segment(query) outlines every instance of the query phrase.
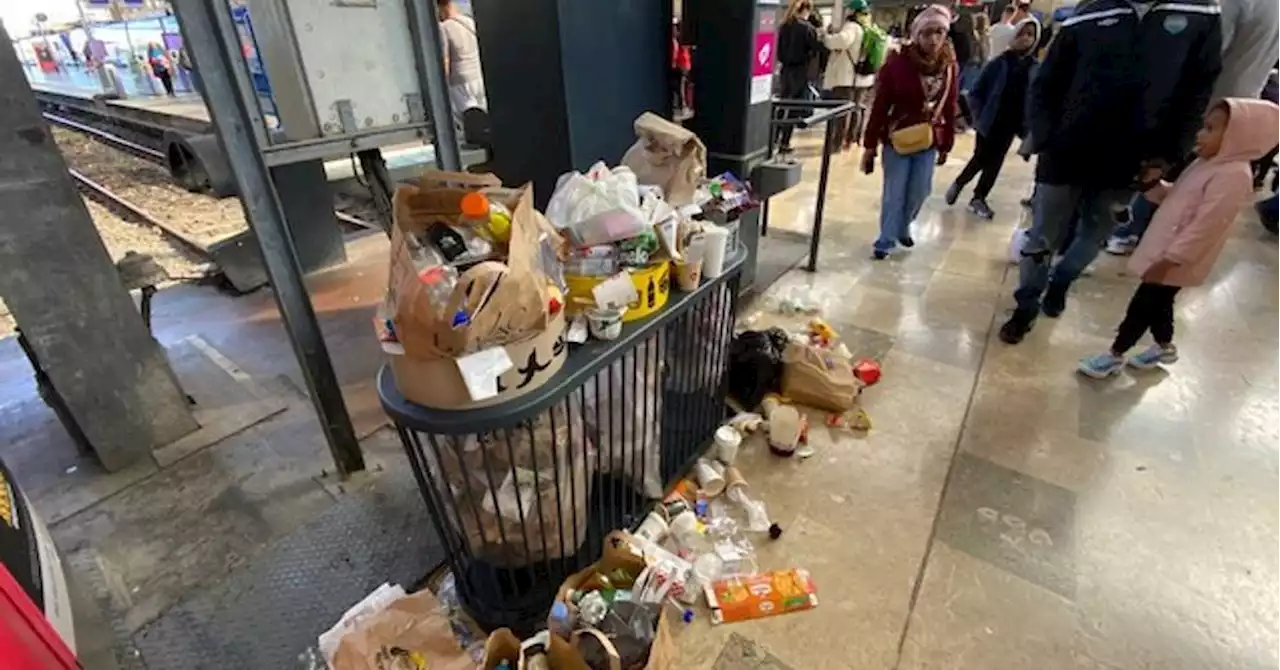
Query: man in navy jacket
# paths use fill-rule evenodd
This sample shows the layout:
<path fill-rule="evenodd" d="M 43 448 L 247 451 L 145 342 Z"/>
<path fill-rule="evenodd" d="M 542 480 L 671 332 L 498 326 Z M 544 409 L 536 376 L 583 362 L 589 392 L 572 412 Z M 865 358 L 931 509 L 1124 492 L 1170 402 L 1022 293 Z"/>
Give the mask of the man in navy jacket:
<path fill-rule="evenodd" d="M 1028 128 L 1038 157 L 1032 230 L 1022 253 L 1016 311 L 999 331 L 1002 341 L 1016 345 L 1030 330 L 1040 312 L 1055 318 L 1064 310 L 1069 286 L 1095 258 L 1113 225 L 1112 210 L 1122 208 L 1136 188 L 1157 178 L 1162 167 L 1177 162 L 1190 149 L 1221 65 L 1220 7 L 1212 0 L 1147 1 L 1093 0 L 1062 23 L 1031 86 Z M 1052 260 L 1076 214 L 1080 213 L 1074 240 L 1056 265 Z"/>

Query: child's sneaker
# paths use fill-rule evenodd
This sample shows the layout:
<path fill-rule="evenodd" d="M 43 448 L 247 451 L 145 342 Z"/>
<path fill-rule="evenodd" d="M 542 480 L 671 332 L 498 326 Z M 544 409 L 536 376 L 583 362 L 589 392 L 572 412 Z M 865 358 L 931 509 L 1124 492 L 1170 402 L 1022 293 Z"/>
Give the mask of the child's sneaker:
<path fill-rule="evenodd" d="M 1153 344 L 1144 350 L 1128 359 L 1127 364 L 1131 367 L 1142 370 L 1152 369 L 1162 364 L 1173 364 L 1179 359 L 1176 346 L 1170 345 L 1166 348 L 1158 344 Z"/>
<path fill-rule="evenodd" d="M 1081 359 L 1077 368 L 1080 373 L 1095 379 L 1104 379 L 1119 373 L 1124 365 L 1123 359 L 1108 352 Z"/>

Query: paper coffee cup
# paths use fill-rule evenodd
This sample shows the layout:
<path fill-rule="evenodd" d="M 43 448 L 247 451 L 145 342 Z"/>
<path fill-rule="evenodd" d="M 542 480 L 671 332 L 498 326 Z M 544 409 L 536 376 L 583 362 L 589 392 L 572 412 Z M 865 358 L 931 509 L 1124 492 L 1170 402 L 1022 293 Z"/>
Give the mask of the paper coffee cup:
<path fill-rule="evenodd" d="M 669 527 L 665 519 L 658 512 L 654 511 L 648 514 L 634 534 L 639 537 L 643 537 L 655 543 L 661 543 L 665 538 L 669 531 Z"/>
<path fill-rule="evenodd" d="M 731 426 L 726 425 L 718 428 L 714 435 L 714 440 L 717 450 L 717 456 L 720 461 L 727 465 L 731 465 L 735 462 L 742 440 L 742 436 L 736 429 Z"/>
<path fill-rule="evenodd" d="M 717 225 L 711 225 L 704 232 L 706 243 L 703 261 L 704 261 L 703 272 L 707 278 L 716 278 L 723 273 L 729 235 L 728 229 Z"/>
<path fill-rule="evenodd" d="M 695 476 L 702 491 L 709 497 L 714 497 L 719 495 L 725 491 L 725 480 L 723 474 L 715 468 L 713 464 L 705 459 L 699 459 L 694 467 Z"/>
<path fill-rule="evenodd" d="M 739 470 L 733 467 L 728 467 L 725 473 L 726 490 L 731 492 L 737 489 L 745 490 L 749 485 Z"/>
<path fill-rule="evenodd" d="M 690 261 L 675 261 L 678 288 L 683 291 L 690 292 L 695 291 L 698 287 L 701 281 L 703 260 Z"/>

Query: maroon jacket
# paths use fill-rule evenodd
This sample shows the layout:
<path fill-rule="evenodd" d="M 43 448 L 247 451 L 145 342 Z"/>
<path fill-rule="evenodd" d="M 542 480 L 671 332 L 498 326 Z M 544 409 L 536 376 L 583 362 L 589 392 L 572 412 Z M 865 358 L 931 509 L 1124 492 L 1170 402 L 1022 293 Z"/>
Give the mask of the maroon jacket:
<path fill-rule="evenodd" d="M 863 141 L 864 147 L 878 150 L 880 144 L 888 144 L 891 131 L 931 120 L 924 107 L 924 90 L 918 69 L 910 58 L 897 52 L 892 52 L 878 73 L 874 101 L 866 126 Z M 958 73 L 954 63 L 948 66 L 951 70 L 950 85 L 944 93 L 943 108 L 938 123 L 934 125 L 934 146 L 941 152 L 948 152 L 952 149 L 954 142 L 958 92 Z"/>

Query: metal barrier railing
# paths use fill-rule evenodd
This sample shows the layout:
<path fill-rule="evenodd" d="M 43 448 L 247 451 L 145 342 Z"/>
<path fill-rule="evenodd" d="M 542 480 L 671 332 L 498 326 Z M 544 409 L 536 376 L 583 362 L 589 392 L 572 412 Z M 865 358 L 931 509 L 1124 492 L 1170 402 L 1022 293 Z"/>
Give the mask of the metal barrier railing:
<path fill-rule="evenodd" d="M 808 259 L 806 270 L 814 273 L 817 268 L 818 251 L 821 239 L 831 155 L 836 143 L 835 130 L 842 126 L 831 123 L 849 115 L 857 106 L 854 101 L 774 99 L 773 104 L 775 113 L 771 123 L 769 158 L 774 156 L 774 129 L 786 127 L 811 128 L 821 123 L 825 125 L 820 170 Z M 810 109 L 808 114 L 802 117 L 778 116 L 777 111 Z M 767 235 L 768 205 L 768 200 L 762 206 L 761 235 Z"/>
<path fill-rule="evenodd" d="M 494 407 L 456 411 L 433 410 L 410 403 L 397 391 L 391 371 L 384 366 L 377 381 L 383 408 L 395 424 L 457 584 L 460 600 L 469 615 L 484 629 L 507 627 L 530 634 L 544 619 L 560 583 L 599 558 L 605 536 L 613 529 L 634 527 L 672 484 L 689 469 L 724 417 L 729 345 L 733 337 L 739 278 L 746 249 L 740 248 L 719 278 L 705 281 L 694 293 L 672 293 L 668 304 L 647 319 L 625 325 L 622 336 L 614 342 L 590 342 L 573 350 L 560 372 L 542 387 Z"/>

